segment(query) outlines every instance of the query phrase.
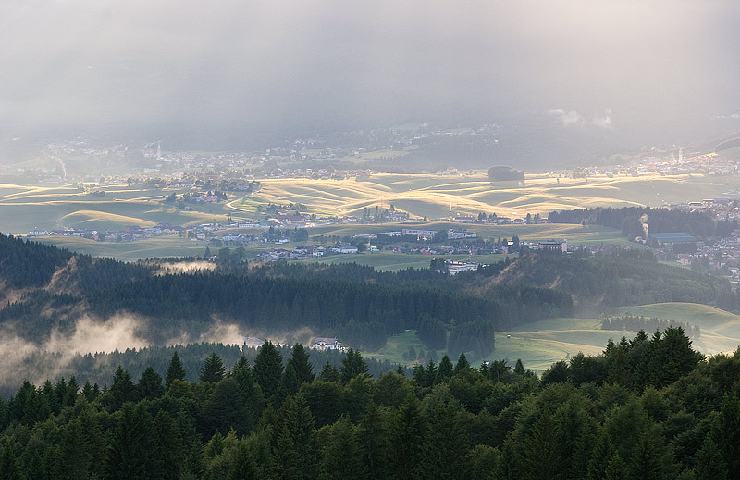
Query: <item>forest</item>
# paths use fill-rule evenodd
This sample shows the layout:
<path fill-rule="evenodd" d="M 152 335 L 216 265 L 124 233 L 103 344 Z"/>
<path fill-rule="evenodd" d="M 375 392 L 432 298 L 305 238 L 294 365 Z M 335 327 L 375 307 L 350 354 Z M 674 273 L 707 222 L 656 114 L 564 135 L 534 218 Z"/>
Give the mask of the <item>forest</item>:
<path fill-rule="evenodd" d="M 347 351 L 336 368 L 329 363 L 315 369 L 308 350 L 297 344 L 288 353 L 266 342 L 251 361 L 240 357 L 230 369 L 216 352 L 207 356 L 194 376 L 175 351 L 162 371 L 150 367 L 135 377 L 119 366 L 109 386 L 60 379 L 37 386 L 27 382 L 7 400 L 0 400 L 0 478 L 7 479 L 305 479 L 610 479 L 705 479 L 728 480 L 740 477 L 740 349 L 733 354 L 703 359 L 680 327 L 649 335 L 641 332 L 631 341 L 610 342 L 600 356 L 579 355 L 552 365 L 539 379 L 520 362 L 495 361 L 474 369 L 463 354 L 453 362 L 448 356 L 408 372 L 387 371 L 376 377 L 369 376 L 365 359 L 356 351 Z"/>
<path fill-rule="evenodd" d="M 152 345 L 170 344 L 185 333 L 198 340 L 218 321 L 235 325 L 240 331 L 282 334 L 306 328 L 318 336 L 339 336 L 344 344 L 371 352 L 384 345 L 389 336 L 413 329 L 429 349 L 447 352 L 454 357 L 465 352 L 471 359 L 487 357 L 495 348 L 495 331 L 545 318 L 566 317 L 585 310 L 598 314 L 618 306 L 675 301 L 702 303 L 734 311 L 740 310 L 740 297 L 723 278 L 661 264 L 648 250 L 619 249 L 596 256 L 584 250 L 566 256 L 523 251 L 516 257 L 452 277 L 434 269 L 411 269 L 398 272 L 383 272 L 354 264 L 335 265 L 276 262 L 266 264 L 216 263 L 217 270 L 162 275 L 155 261 L 129 263 L 77 254 L 0 234 L 0 329 L 10 330 L 25 341 L 41 344 L 52 335 L 70 335 L 85 316 L 103 320 L 122 314 L 141 320 L 135 333 Z"/>
<path fill-rule="evenodd" d="M 728 219 L 716 221 L 708 214 L 703 212 L 689 212 L 676 209 L 658 208 L 624 207 L 626 208 L 600 208 L 551 211 L 548 216 L 550 223 L 579 223 L 600 225 L 622 230 L 623 234 L 629 238 L 644 236 L 643 220 L 649 224 L 649 233 L 689 233 L 699 238 L 720 237 L 727 236 L 737 228 L 737 221 Z"/>
<path fill-rule="evenodd" d="M 524 322 L 556 313 L 568 314 L 573 304 L 569 295 L 531 285 L 510 285 L 505 295 L 480 295 L 467 292 L 462 282 L 453 283 L 447 275 L 428 270 L 382 273 L 355 265 L 329 267 L 318 265 L 304 266 L 279 264 L 251 267 L 245 264 L 238 270 L 231 266 L 225 270 L 179 274 L 157 274 L 154 262 L 128 263 L 79 255 L 6 236 L 0 236 L 0 280 L 17 293 L 0 311 L 0 325 L 12 326 L 16 334 L 29 341 L 46 338 L 52 331 L 70 332 L 84 314 L 104 319 L 121 312 L 145 319 L 146 323 L 139 333 L 152 343 L 161 344 L 186 332 L 197 337 L 211 327 L 215 318 L 238 325 L 244 331 L 284 332 L 306 327 L 321 335 L 338 335 L 346 344 L 371 350 L 382 346 L 390 335 L 413 329 L 431 349 L 450 349 L 455 356 L 463 351 L 484 357 L 494 349 L 494 326 L 503 315 Z"/>

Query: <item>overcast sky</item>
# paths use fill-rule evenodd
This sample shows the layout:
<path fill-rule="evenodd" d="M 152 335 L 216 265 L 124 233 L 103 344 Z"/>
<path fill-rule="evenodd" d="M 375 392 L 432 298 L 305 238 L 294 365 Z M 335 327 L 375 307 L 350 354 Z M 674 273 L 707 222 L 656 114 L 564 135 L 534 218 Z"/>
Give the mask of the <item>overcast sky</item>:
<path fill-rule="evenodd" d="M 48 131 L 138 134 L 152 138 L 168 133 L 210 132 L 225 136 L 290 135 L 315 130 L 387 125 L 407 121 L 470 122 L 542 115 L 550 118 L 562 128 L 595 128 L 647 142 L 653 135 L 661 142 L 740 126 L 740 2 L 712 0 L 610 1 L 584 0 L 433 0 L 213 0 L 1 0 L 0 11 L 0 136 Z"/>

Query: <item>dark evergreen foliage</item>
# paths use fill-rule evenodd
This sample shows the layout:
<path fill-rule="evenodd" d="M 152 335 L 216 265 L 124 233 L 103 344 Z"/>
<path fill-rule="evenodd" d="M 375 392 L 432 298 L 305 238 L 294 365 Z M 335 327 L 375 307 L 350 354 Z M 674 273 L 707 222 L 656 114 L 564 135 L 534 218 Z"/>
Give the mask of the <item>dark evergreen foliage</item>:
<path fill-rule="evenodd" d="M 352 478 L 363 479 L 508 479 L 736 479 L 740 473 L 740 349 L 733 355 L 701 359 L 680 327 L 656 335 L 639 334 L 634 341 L 608 345 L 602 356 L 582 356 L 554 365 L 540 382 L 519 360 L 513 370 L 504 360 L 473 368 L 462 355 L 454 368 L 446 356 L 438 365 L 432 362 L 414 372 L 414 381 L 392 371 L 375 380 L 363 374 L 365 360 L 356 352 L 346 355 L 341 374 L 329 364 L 315 380 L 305 373 L 314 353 L 294 347 L 284 369 L 277 367 L 281 351 L 268 343 L 255 355 L 253 369 L 247 357 L 239 356 L 222 378 L 196 382 L 172 378 L 165 390 L 155 368 L 146 368 L 135 385 L 126 369 L 118 368 L 112 386 L 101 391 L 87 383 L 81 390 L 75 378 L 37 386 L 25 382 L 7 402 L 0 400 L 0 478 L 69 479 L 89 478 L 112 479 L 316 479 Z M 287 370 L 295 372 L 298 387 L 292 394 L 281 390 Z M 263 395 L 262 384 L 278 389 L 273 396 Z M 205 364 L 218 364 L 211 353 L 202 355 Z"/>

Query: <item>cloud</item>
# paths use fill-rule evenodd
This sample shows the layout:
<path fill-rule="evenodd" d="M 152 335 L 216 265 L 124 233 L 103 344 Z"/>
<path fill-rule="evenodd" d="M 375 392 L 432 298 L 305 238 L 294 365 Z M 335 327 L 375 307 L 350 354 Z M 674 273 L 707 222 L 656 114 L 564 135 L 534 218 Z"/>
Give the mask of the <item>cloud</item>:
<path fill-rule="evenodd" d="M 602 116 L 597 116 L 592 119 L 592 124 L 600 128 L 609 129 L 613 128 L 612 117 L 612 110 L 607 108 Z"/>
<path fill-rule="evenodd" d="M 574 110 L 566 110 L 559 108 L 555 109 L 548 110 L 548 114 L 559 119 L 563 126 L 580 125 L 584 124 L 585 120 L 583 116 L 578 112 Z"/>
<path fill-rule="evenodd" d="M 547 111 L 547 114 L 559 120 L 562 125 L 566 127 L 575 126 L 583 126 L 590 125 L 605 129 L 609 129 L 613 128 L 612 115 L 611 107 L 606 109 L 602 115 L 597 115 L 589 119 L 587 117 L 575 110 L 568 110 L 561 108 L 554 108 Z"/>
<path fill-rule="evenodd" d="M 72 358 L 78 354 L 83 355 L 88 353 L 121 351 L 130 348 L 142 348 L 149 344 L 138 333 L 143 323 L 135 316 L 120 314 L 103 321 L 86 316 L 78 320 L 71 332 L 66 333 L 56 329 L 52 331 L 47 340 L 40 344 L 28 341 L 16 334 L 11 326 L 5 324 L 0 331 L 0 356 L 3 360 L 0 370 L 0 385 L 13 384 L 25 379 L 17 378 L 17 371 L 29 372 L 34 371 L 39 372 L 39 378 L 28 378 L 35 383 L 40 383 L 49 378 L 53 378 L 65 370 Z M 44 357 L 51 363 L 34 367 L 25 364 L 26 359 L 40 353 L 54 353 L 54 357 L 48 356 Z"/>
<path fill-rule="evenodd" d="M 635 140 L 671 137 L 681 132 L 707 131 L 706 119 L 729 104 L 740 104 L 737 25 L 740 20 L 740 2 L 561 0 L 470 0 L 463 9 L 457 1 L 329 0 L 222 0 L 207 6 L 196 0 L 3 0 L 0 5 L 0 136 L 21 137 L 28 142 L 49 131 L 60 135 L 101 134 L 108 138 L 162 138 L 167 145 L 221 145 L 255 143 L 318 131 L 345 130 L 413 121 L 460 122 L 511 120 L 561 104 L 573 105 L 558 118 L 569 127 L 594 122 L 588 114 L 609 105 L 620 111 L 620 124 L 631 127 Z M 599 125 L 608 128 L 610 116 L 599 116 Z"/>

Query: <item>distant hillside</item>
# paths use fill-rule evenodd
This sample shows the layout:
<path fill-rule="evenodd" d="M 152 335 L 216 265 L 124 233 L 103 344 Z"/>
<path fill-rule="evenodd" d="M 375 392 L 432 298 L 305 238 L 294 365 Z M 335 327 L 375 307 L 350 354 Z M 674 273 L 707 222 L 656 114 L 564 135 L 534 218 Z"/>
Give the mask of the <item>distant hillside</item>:
<path fill-rule="evenodd" d="M 525 255 L 513 262 L 493 280 L 492 285 L 524 283 L 556 289 L 573 295 L 577 307 L 601 309 L 629 305 L 636 305 L 666 302 L 687 302 L 713 305 L 730 310 L 738 310 L 738 298 L 727 281 L 721 278 L 663 264 L 657 261 L 650 251 L 618 250 L 614 254 L 594 256 L 588 255 Z"/>

